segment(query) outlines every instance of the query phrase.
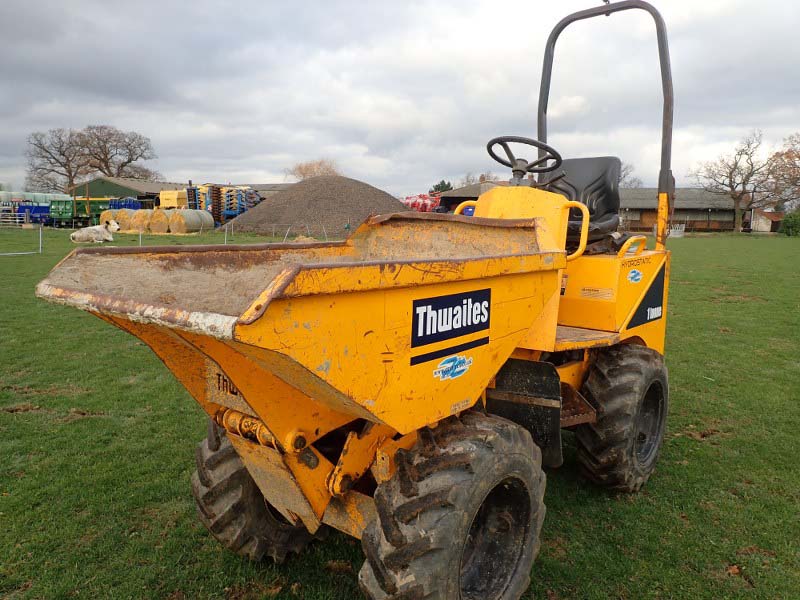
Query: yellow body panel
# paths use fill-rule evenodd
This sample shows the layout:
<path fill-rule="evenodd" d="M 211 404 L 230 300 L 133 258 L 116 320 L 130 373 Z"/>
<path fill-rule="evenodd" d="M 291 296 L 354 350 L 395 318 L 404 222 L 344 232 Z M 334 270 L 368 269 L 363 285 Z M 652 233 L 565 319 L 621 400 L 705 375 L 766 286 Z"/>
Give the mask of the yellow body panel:
<path fill-rule="evenodd" d="M 669 278 L 669 253 L 661 251 L 645 251 L 633 256 L 602 255 L 584 256 L 568 265 L 565 271 L 566 283 L 561 299 L 558 320 L 559 325 L 621 333 L 622 340 L 638 336 L 648 346 L 662 353 L 666 316 L 666 294 Z M 658 318 L 644 324 L 628 328 L 634 312 L 660 273 L 664 269 L 663 302 L 658 304 L 661 309 Z"/>

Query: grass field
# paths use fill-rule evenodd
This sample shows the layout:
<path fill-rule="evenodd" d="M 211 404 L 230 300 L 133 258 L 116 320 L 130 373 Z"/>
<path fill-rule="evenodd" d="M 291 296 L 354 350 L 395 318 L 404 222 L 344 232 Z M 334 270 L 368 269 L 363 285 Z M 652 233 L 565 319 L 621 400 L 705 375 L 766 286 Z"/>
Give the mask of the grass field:
<path fill-rule="evenodd" d="M 195 445 L 206 432 L 202 412 L 143 344 L 87 314 L 35 300 L 32 288 L 71 247 L 65 232 L 47 232 L 43 255 L 0 257 L 0 598 L 305 598 L 311 600 L 360 598 L 355 578 L 363 560 L 359 543 L 337 533 L 281 566 L 250 564 L 223 550 L 196 520 L 189 482 Z M 667 347 L 671 389 L 669 428 L 659 467 L 642 494 L 613 496 L 581 481 L 570 439 L 564 468 L 548 473 L 548 516 L 528 598 L 800 598 L 800 240 L 774 237 L 692 237 L 669 242 L 674 253 Z M 34 232 L 0 230 L 0 252 L 34 248 Z M 209 233 L 202 239 L 182 236 L 177 243 L 220 242 L 221 236 Z M 138 244 L 138 238 L 120 236 L 122 244 Z"/>

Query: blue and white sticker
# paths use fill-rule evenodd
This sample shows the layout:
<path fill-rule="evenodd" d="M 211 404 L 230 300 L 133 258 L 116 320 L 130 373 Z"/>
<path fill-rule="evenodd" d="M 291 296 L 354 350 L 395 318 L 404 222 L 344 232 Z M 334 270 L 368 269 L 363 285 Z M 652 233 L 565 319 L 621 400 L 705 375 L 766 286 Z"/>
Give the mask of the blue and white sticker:
<path fill-rule="evenodd" d="M 628 281 L 632 283 L 637 283 L 641 282 L 643 276 L 641 271 L 637 269 L 633 269 L 629 271 L 627 277 Z"/>
<path fill-rule="evenodd" d="M 433 376 L 443 381 L 460 377 L 468 371 L 473 362 L 473 358 L 460 355 L 448 357 L 441 361 L 433 372 Z"/>

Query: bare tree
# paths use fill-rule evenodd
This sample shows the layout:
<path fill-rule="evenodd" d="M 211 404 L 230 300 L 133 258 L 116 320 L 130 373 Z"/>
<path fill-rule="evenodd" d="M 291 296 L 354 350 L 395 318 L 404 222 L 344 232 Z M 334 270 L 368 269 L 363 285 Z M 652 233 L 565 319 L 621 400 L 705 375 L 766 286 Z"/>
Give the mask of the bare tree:
<path fill-rule="evenodd" d="M 26 151 L 27 164 L 26 189 L 44 192 L 66 192 L 75 184 L 77 180 L 90 172 L 82 145 L 80 132 L 73 129 L 58 128 L 43 132 L 34 132 L 28 138 L 28 147 Z"/>
<path fill-rule="evenodd" d="M 163 175 L 159 171 L 135 164 L 131 164 L 124 169 L 122 177 L 154 182 L 162 182 L 165 180 Z"/>
<path fill-rule="evenodd" d="M 643 184 L 642 180 L 637 176 L 634 175 L 635 166 L 630 163 L 622 163 L 619 185 L 622 188 L 641 188 Z"/>
<path fill-rule="evenodd" d="M 478 178 L 475 174 L 471 172 L 467 172 L 461 179 L 459 182 L 458 187 L 462 187 L 478 183 Z"/>
<path fill-rule="evenodd" d="M 761 157 L 762 131 L 755 130 L 741 140 L 732 153 L 720 156 L 717 160 L 703 163 L 690 173 L 705 190 L 711 193 L 728 196 L 733 204 L 735 218 L 734 229 L 740 232 L 744 212 L 751 209 L 764 207 L 776 203 L 775 184 L 772 174 L 772 162 L 769 157 Z"/>
<path fill-rule="evenodd" d="M 800 131 L 785 138 L 782 149 L 774 153 L 770 159 L 772 167 L 771 171 L 774 182 L 774 195 L 776 199 L 776 208 L 781 210 L 794 208 L 800 199 Z"/>
<path fill-rule="evenodd" d="M 302 162 L 300 162 L 285 171 L 286 175 L 301 181 L 313 177 L 325 175 L 341 175 L 339 168 L 335 161 L 325 158 Z"/>
<path fill-rule="evenodd" d="M 143 166 L 136 164 L 140 161 L 153 159 L 157 157 L 153 149 L 150 139 L 139 133 L 132 131 L 125 132 L 109 125 L 90 125 L 81 131 L 82 143 L 89 167 L 103 175 L 111 177 L 128 177 L 150 180 L 159 174 Z"/>
<path fill-rule="evenodd" d="M 80 130 L 59 128 L 43 132 L 34 132 L 28 138 L 27 158 L 26 189 L 47 192 L 68 192 L 80 180 L 96 173 L 114 177 L 128 177 L 150 180 L 158 180 L 162 178 L 161 174 L 138 163 L 156 157 L 149 139 L 136 132 L 125 132 L 110 126 L 90 126 Z"/>
<path fill-rule="evenodd" d="M 489 182 L 498 181 L 500 178 L 489 170 L 479 175 L 478 179 L 481 183 L 485 182 Z"/>

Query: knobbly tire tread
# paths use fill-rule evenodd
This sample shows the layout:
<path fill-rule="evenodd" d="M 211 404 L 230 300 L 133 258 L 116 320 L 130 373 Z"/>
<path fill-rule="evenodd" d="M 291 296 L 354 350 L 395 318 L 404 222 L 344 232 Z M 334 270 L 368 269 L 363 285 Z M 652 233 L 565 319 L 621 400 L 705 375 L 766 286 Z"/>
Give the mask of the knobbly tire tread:
<path fill-rule="evenodd" d="M 200 520 L 213 536 L 226 548 L 253 561 L 262 561 L 267 555 L 280 564 L 290 552 L 299 553 L 314 537 L 302 525 L 294 526 L 282 519 L 278 513 L 269 508 L 262 494 L 245 467 L 225 433 L 215 424 L 209 420 L 208 436 L 197 446 L 195 455 L 197 469 L 192 476 L 192 490 Z"/>
<path fill-rule="evenodd" d="M 668 373 L 662 355 L 652 349 L 634 344 L 623 344 L 600 350 L 582 390 L 585 397 L 597 411 L 596 423 L 582 425 L 576 428 L 577 456 L 583 475 L 591 481 L 606 488 L 623 492 L 638 492 L 647 481 L 654 470 L 664 437 L 666 417 L 668 410 Z M 653 457 L 645 465 L 639 462 L 634 451 L 634 422 L 638 407 L 646 391 L 654 381 L 660 381 L 664 391 L 663 421 L 660 425 L 660 436 Z"/>
<path fill-rule="evenodd" d="M 410 450 L 401 450 L 396 454 L 397 469 L 392 479 L 379 485 L 374 496 L 378 518 L 367 525 L 362 537 L 362 545 L 366 559 L 359 575 L 361 590 L 373 600 L 451 600 L 454 589 L 459 589 L 462 541 L 470 530 L 477 497 L 479 507 L 484 493 L 474 491 L 482 487 L 489 493 L 498 480 L 506 477 L 504 467 L 516 476 L 520 472 L 530 501 L 530 517 L 524 543 L 513 575 L 501 595 L 485 600 L 516 600 L 524 593 L 530 583 L 530 567 L 539 550 L 541 529 L 546 510 L 544 504 L 545 476 L 541 468 L 541 453 L 526 430 L 500 417 L 476 412 L 470 412 L 443 420 L 434 428 L 419 430 L 417 444 Z"/>

